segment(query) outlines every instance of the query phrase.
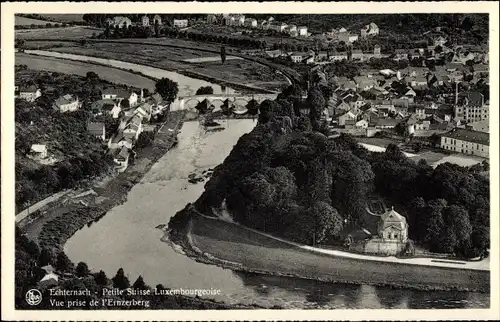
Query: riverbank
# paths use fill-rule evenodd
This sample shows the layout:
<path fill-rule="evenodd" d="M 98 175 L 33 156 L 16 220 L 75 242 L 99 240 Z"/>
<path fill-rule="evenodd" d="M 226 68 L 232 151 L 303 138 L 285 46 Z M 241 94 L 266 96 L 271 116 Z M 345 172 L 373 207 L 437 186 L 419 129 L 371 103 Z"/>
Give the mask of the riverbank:
<path fill-rule="evenodd" d="M 450 291 L 489 292 L 489 271 L 460 270 L 441 267 L 430 267 L 396 263 L 376 262 L 317 253 L 310 251 L 257 234 L 236 225 L 218 220 L 207 219 L 199 215 L 193 208 L 188 206 L 176 216 L 176 220 L 169 224 L 168 238 L 174 244 L 179 246 L 186 255 L 200 262 L 238 271 L 267 275 L 300 278 L 333 283 L 360 284 L 398 288 L 432 291 Z"/>

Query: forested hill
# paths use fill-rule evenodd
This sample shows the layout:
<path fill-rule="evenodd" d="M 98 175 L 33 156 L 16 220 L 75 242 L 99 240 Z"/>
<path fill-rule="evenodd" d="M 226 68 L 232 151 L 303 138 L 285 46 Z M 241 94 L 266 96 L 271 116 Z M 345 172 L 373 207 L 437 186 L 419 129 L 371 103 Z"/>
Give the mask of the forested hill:
<path fill-rule="evenodd" d="M 408 219 L 410 238 L 420 245 L 437 252 L 452 252 L 467 257 L 474 257 L 484 254 L 489 246 L 489 179 L 478 173 L 484 169 L 462 167 L 446 163 L 434 169 L 424 161 L 417 163 L 409 159 L 394 145 L 390 145 L 385 153 L 372 153 L 363 148 L 350 136 L 342 136 L 336 139 L 329 139 L 321 133 L 316 110 L 325 103 L 320 90 L 313 89 L 304 103 L 311 110 L 309 117 L 300 116 L 296 107 L 300 103 L 290 90 L 280 94 L 277 101 L 265 101 L 260 105 L 259 125 L 251 132 L 241 137 L 226 160 L 214 170 L 214 174 L 205 187 L 205 191 L 195 204 L 199 211 L 210 214 L 213 208 L 220 207 L 225 199 L 228 208 L 236 221 L 248 226 L 304 243 L 312 243 L 313 235 L 316 242 L 326 244 L 339 242 L 340 233 L 346 224 L 355 227 L 363 226 L 365 205 L 374 193 L 384 198 Z M 182 214 L 178 213 L 170 223 L 172 227 L 180 223 Z"/>
<path fill-rule="evenodd" d="M 319 32 L 326 32 L 333 28 L 339 28 L 343 27 L 349 30 L 355 30 L 359 33 L 360 28 L 372 22 L 378 25 L 381 30 L 401 34 L 407 33 L 420 34 L 431 29 L 436 27 L 449 28 L 463 28 L 464 30 L 477 29 L 488 33 L 489 27 L 489 21 L 488 14 L 308 14 L 279 14 L 277 15 L 272 15 L 275 20 L 307 26 L 310 31 Z M 265 19 L 269 18 L 270 14 L 250 15 L 258 19 Z"/>

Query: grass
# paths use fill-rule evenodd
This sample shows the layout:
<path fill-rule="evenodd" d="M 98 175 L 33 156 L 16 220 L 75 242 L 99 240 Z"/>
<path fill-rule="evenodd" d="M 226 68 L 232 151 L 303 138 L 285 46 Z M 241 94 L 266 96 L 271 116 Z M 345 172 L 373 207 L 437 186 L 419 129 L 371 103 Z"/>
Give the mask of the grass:
<path fill-rule="evenodd" d="M 108 58 L 136 63 L 150 65 L 159 68 L 176 71 L 187 71 L 230 82 L 238 83 L 273 90 L 278 89 L 289 84 L 282 75 L 274 74 L 271 68 L 253 62 L 242 60 L 229 60 L 223 65 L 218 61 L 198 63 L 191 63 L 183 61 L 184 59 L 217 56 L 217 54 L 204 52 L 188 49 L 175 48 L 152 46 L 145 44 L 134 46 L 129 44 L 111 43 L 90 43 L 82 47 L 71 45 L 64 47 L 53 48 L 54 51 L 60 52 Z"/>
<path fill-rule="evenodd" d="M 18 26 L 29 26 L 33 24 L 36 25 L 41 25 L 45 26 L 48 23 L 52 23 L 49 21 L 41 20 L 37 19 L 27 18 L 25 17 L 15 16 L 15 25 Z"/>
<path fill-rule="evenodd" d="M 86 63 L 59 59 L 50 57 L 43 57 L 25 54 L 17 52 L 15 64 L 20 64 L 27 65 L 29 69 L 39 70 L 43 70 L 68 74 L 73 74 L 82 76 L 86 76 L 87 72 L 92 71 L 98 74 L 100 78 L 114 83 L 118 83 L 139 88 L 147 88 L 152 91 L 155 87 L 155 82 L 148 78 L 125 71 L 113 68 Z"/>
<path fill-rule="evenodd" d="M 77 26 L 72 27 L 46 28 L 35 29 L 19 30 L 15 31 L 15 38 L 32 39 L 71 39 L 90 38 L 94 33 L 99 35 L 100 31 L 94 28 L 85 27 Z M 44 22 L 44 24 L 48 22 Z"/>
<path fill-rule="evenodd" d="M 46 18 L 50 20 L 57 21 L 62 23 L 79 22 L 83 22 L 83 14 L 39 14 L 44 18 Z"/>
<path fill-rule="evenodd" d="M 337 282 L 389 285 L 425 289 L 455 289 L 487 291 L 489 287 L 489 272 L 450 269 L 435 267 L 425 267 L 410 265 L 379 262 L 372 262 L 356 259 L 336 257 L 313 253 L 261 235 L 232 224 L 208 219 L 194 215 L 191 236 L 194 245 L 202 251 L 224 260 L 241 264 L 250 271 L 264 272 Z"/>

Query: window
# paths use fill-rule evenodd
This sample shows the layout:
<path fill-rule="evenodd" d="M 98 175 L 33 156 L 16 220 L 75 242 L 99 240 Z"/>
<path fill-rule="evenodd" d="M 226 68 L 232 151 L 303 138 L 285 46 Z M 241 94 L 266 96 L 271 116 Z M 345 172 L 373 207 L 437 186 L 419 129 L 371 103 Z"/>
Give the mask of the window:
<path fill-rule="evenodd" d="M 397 239 L 398 238 L 398 234 L 394 234 L 394 238 Z"/>

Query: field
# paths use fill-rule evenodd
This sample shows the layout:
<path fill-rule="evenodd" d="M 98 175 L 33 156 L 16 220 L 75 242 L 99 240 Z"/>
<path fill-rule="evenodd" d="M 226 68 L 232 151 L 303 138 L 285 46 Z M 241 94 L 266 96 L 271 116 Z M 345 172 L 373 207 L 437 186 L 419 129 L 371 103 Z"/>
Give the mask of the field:
<path fill-rule="evenodd" d="M 15 16 L 15 25 L 18 26 L 29 26 L 33 24 L 36 25 L 44 25 L 44 26 L 48 23 L 52 23 L 49 21 L 42 20 L 27 18 L 23 17 Z"/>
<path fill-rule="evenodd" d="M 15 30 L 15 38 L 30 39 L 71 39 L 90 38 L 94 34 L 99 34 L 100 30 L 95 28 L 76 26 L 72 27 L 46 28 L 36 29 Z M 44 25 L 48 22 L 46 21 Z"/>
<path fill-rule="evenodd" d="M 276 90 L 288 84 L 287 80 L 281 75 L 275 74 L 271 68 L 252 62 L 240 59 L 228 60 L 223 66 L 220 61 L 213 61 L 197 63 L 186 62 L 185 59 L 207 58 L 216 57 L 218 54 L 187 49 L 155 46 L 144 44 L 133 46 L 129 44 L 111 43 L 95 43 L 91 42 L 84 46 L 75 45 L 71 45 L 53 49 L 54 51 L 67 53 L 84 55 L 107 58 L 148 65 L 155 67 L 174 71 L 192 73 L 201 75 L 220 80 L 258 87 L 266 89 Z"/>
<path fill-rule="evenodd" d="M 100 78 L 114 83 L 123 84 L 139 88 L 147 88 L 150 90 L 154 90 L 155 86 L 155 82 L 148 78 L 125 71 L 117 69 L 80 62 L 59 59 L 48 57 L 42 57 L 24 54 L 22 53 L 17 53 L 15 64 L 27 65 L 29 69 L 40 70 L 85 76 L 88 71 L 92 71 L 98 74 Z"/>
<path fill-rule="evenodd" d="M 395 285 L 436 288 L 444 287 L 451 288 L 466 288 L 487 290 L 489 282 L 489 272 L 450 269 L 435 267 L 425 267 L 410 265 L 367 261 L 350 258 L 333 257 L 310 252 L 288 244 L 272 239 L 242 228 L 233 224 L 204 218 L 200 216 L 193 216 L 191 236 L 194 245 L 202 251 L 224 260 L 241 264 L 250 271 L 260 271 L 339 282 L 354 282 L 372 284 L 391 284 Z"/>
<path fill-rule="evenodd" d="M 40 16 L 41 16 L 50 20 L 51 20 L 63 23 L 78 22 L 82 22 L 83 20 L 83 14 L 40 14 Z"/>

